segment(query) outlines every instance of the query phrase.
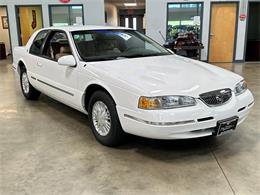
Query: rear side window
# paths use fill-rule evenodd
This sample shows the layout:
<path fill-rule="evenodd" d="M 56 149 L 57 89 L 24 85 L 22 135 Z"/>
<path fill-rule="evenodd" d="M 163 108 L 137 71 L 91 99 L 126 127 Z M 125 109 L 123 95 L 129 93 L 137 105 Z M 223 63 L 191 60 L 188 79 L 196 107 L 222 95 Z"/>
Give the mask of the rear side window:
<path fill-rule="evenodd" d="M 42 31 L 38 33 L 33 42 L 30 49 L 30 53 L 36 55 L 40 55 L 41 51 L 41 48 L 44 41 L 48 33 L 48 31 L 46 30 L 44 31 Z"/>

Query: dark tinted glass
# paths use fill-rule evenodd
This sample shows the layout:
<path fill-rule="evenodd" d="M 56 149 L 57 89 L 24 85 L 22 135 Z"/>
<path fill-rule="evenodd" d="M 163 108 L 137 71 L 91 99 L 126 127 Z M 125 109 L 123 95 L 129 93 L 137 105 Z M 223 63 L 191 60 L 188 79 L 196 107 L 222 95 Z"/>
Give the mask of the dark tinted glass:
<path fill-rule="evenodd" d="M 31 46 L 30 51 L 31 54 L 40 55 L 42 45 L 48 33 L 48 31 L 41 31 L 41 33 L 40 31 L 34 40 Z"/>
<path fill-rule="evenodd" d="M 116 60 L 126 58 L 131 58 L 144 57 L 164 55 L 170 55 L 170 53 L 164 48 L 144 35 L 136 31 L 130 30 L 108 30 L 105 29 L 103 30 L 79 31 L 73 32 L 72 35 L 78 50 L 83 60 L 90 61 L 112 60 Z"/>

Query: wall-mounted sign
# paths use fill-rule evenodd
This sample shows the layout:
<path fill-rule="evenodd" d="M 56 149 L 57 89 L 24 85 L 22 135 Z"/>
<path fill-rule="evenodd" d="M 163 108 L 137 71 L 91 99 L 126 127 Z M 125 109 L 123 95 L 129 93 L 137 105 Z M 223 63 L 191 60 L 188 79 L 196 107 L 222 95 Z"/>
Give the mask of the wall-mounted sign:
<path fill-rule="evenodd" d="M 83 20 L 82 17 L 76 17 L 76 24 L 78 25 L 82 25 L 83 24 Z"/>
<path fill-rule="evenodd" d="M 200 16 L 194 16 L 193 19 L 193 25 L 200 25 Z"/>
<path fill-rule="evenodd" d="M 71 1 L 69 0 L 60 0 L 61 3 L 69 3 Z"/>
<path fill-rule="evenodd" d="M 32 10 L 32 24 L 31 25 L 32 29 L 35 29 L 37 26 L 37 17 L 36 19 L 37 15 L 36 17 L 36 11 L 34 10 Z"/>
<path fill-rule="evenodd" d="M 8 23 L 8 19 L 7 16 L 3 16 L 1 17 L 2 21 L 2 28 L 4 29 L 8 29 L 9 27 Z"/>
<path fill-rule="evenodd" d="M 246 14 L 240 14 L 239 18 L 240 16 L 240 21 L 244 21 L 246 18 Z"/>

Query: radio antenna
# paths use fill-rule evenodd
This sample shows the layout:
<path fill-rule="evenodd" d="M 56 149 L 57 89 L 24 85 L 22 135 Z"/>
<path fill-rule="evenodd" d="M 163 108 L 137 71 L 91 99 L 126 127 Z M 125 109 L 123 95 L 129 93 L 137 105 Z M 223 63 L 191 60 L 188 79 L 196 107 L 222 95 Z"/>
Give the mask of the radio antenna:
<path fill-rule="evenodd" d="M 165 43 L 166 43 L 166 38 L 162 35 L 161 31 L 158 31 Z"/>

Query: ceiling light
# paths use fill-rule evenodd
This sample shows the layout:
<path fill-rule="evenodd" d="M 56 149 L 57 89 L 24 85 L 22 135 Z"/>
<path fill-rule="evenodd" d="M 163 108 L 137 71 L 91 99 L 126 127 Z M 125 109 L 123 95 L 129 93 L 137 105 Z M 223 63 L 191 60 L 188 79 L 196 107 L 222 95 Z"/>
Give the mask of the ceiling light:
<path fill-rule="evenodd" d="M 124 6 L 131 7 L 137 6 L 137 3 L 124 3 Z"/>

